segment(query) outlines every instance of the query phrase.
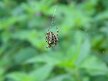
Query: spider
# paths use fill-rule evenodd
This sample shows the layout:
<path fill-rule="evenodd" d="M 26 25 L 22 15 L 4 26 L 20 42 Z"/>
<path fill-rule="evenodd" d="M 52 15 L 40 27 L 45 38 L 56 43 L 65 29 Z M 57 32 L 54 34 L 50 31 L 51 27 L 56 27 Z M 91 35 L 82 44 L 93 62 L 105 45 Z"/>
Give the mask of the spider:
<path fill-rule="evenodd" d="M 46 41 L 48 44 L 47 48 L 49 48 L 53 46 L 57 45 L 58 41 L 58 27 L 57 29 L 57 33 L 55 33 L 51 31 L 48 29 L 48 32 L 46 34 Z"/>

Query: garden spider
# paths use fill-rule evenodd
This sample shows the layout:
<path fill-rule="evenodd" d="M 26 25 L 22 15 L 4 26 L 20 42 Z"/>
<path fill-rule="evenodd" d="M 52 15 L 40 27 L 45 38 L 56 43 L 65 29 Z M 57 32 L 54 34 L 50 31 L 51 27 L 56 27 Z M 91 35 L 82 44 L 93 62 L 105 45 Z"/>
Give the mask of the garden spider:
<path fill-rule="evenodd" d="M 56 26 L 57 30 L 57 33 L 55 33 L 51 31 L 48 29 L 48 32 L 46 34 L 46 41 L 48 44 L 47 48 L 49 48 L 53 46 L 57 45 L 58 41 L 58 32 L 59 32 L 57 27 Z"/>
<path fill-rule="evenodd" d="M 47 33 L 46 34 L 46 41 L 48 45 L 47 48 L 49 48 L 53 46 L 57 45 L 58 41 L 58 27 L 56 25 L 57 33 L 55 33 L 51 31 L 50 30 L 51 26 L 50 26 Z M 54 10 L 52 19 L 51 24 L 52 26 L 54 24 L 54 20 L 53 20 L 55 12 L 56 12 L 56 7 Z"/>

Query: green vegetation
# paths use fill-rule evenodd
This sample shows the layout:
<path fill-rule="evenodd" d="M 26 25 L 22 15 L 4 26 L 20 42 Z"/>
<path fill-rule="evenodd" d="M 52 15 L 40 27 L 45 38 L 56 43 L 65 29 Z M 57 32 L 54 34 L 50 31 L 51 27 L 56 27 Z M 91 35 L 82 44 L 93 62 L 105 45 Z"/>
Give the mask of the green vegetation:
<path fill-rule="evenodd" d="M 108 0 L 0 0 L 0 81 L 108 81 Z M 54 26 L 58 26 L 59 32 L 59 40 L 58 45 L 52 48 L 46 48 L 47 44 L 45 40 L 45 35 L 47 31 L 50 26 L 51 26 L 51 32 L 52 31 L 56 32 L 56 27 Z M 51 25 L 52 17 L 55 24 Z M 54 11 L 56 7 L 56 11 L 54 17 L 53 18 Z"/>

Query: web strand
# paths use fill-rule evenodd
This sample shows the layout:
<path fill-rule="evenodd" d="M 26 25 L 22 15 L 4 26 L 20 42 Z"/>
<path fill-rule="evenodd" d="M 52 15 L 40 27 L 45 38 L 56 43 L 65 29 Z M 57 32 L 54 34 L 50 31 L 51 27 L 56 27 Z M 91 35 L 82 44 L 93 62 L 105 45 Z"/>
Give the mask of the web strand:
<path fill-rule="evenodd" d="M 52 28 L 50 27 L 54 27 L 53 26 L 55 22 L 54 23 L 54 18 L 56 13 L 57 7 L 55 7 L 54 10 L 51 21 L 51 25 L 49 27 L 48 31 Z"/>

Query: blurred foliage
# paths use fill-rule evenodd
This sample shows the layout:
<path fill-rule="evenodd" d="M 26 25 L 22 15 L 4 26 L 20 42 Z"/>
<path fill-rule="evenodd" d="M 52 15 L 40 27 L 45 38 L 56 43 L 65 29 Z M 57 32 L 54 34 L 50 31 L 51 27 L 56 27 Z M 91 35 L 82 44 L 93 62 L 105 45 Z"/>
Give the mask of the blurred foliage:
<path fill-rule="evenodd" d="M 0 0 L 0 81 L 108 81 L 108 0 Z M 51 24 L 51 20 L 53 16 L 53 13 L 55 8 L 57 8 L 57 10 L 54 17 L 54 25 L 51 30 L 55 32 L 55 26 L 58 26 L 59 30 L 59 40 L 58 45 L 53 48 L 46 48 L 47 44 L 45 41 L 45 34 L 50 26 Z"/>

